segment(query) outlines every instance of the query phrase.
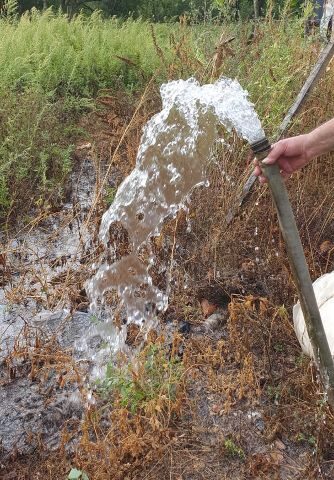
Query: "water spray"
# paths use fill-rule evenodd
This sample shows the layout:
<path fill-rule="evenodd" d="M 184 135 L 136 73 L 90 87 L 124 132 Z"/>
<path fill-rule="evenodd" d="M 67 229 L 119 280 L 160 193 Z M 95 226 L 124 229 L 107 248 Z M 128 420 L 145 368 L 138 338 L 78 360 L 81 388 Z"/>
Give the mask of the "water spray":
<path fill-rule="evenodd" d="M 306 260 L 301 241 L 285 184 L 282 178 L 278 164 L 268 165 L 262 162 L 270 152 L 271 146 L 266 137 L 262 139 L 251 144 L 251 148 L 260 164 L 264 175 L 266 177 L 274 202 L 276 209 L 281 231 L 284 239 L 300 303 L 304 317 L 307 330 L 314 353 L 314 358 L 319 369 L 324 386 L 326 391 L 328 403 L 334 408 L 334 364 L 321 318 Z"/>
<path fill-rule="evenodd" d="M 210 157 L 215 144 L 219 137 L 217 125 L 223 125 L 229 132 L 233 129 L 252 146 L 253 151 L 260 162 L 266 157 L 271 148 L 256 112 L 248 99 L 248 94 L 235 79 L 222 78 L 213 84 L 201 85 L 194 79 L 172 81 L 161 86 L 162 110 L 150 119 L 145 127 L 138 152 L 135 168 L 119 187 L 113 203 L 103 217 L 99 234 L 111 260 L 101 265 L 86 287 L 93 307 L 104 301 L 104 294 L 115 289 L 125 310 L 127 324 L 133 323 L 146 332 L 157 325 L 156 311 L 163 311 L 168 306 L 168 291 L 154 284 L 150 269 L 156 262 L 154 252 L 150 246 L 150 239 L 159 235 L 166 218 L 174 217 L 180 209 L 184 207 L 191 192 L 197 186 L 206 184 L 206 166 L 203 160 Z M 334 367 L 326 335 L 322 323 L 303 249 L 286 189 L 277 165 L 268 166 L 262 163 L 264 173 L 268 180 L 277 210 L 281 229 L 284 237 L 300 301 L 313 351 L 328 397 L 328 401 L 334 409 Z M 126 328 L 124 324 L 121 330 L 111 322 L 96 327 L 113 352 L 125 347 Z M 111 241 L 110 233 L 117 223 L 127 232 L 130 252 L 119 258 L 116 248 Z M 142 259 L 143 246 L 148 258 Z M 147 309 L 147 305 L 154 305 L 154 309 Z"/>

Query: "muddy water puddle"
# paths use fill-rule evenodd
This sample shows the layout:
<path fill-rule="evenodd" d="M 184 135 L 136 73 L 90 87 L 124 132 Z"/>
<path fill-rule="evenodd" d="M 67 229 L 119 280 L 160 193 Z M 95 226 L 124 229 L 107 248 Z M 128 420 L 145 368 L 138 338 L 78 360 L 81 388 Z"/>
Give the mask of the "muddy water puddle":
<path fill-rule="evenodd" d="M 73 173 L 71 180 L 71 196 L 59 212 L 45 216 L 36 227 L 30 225 L 19 228 L 15 235 L 2 235 L 1 243 L 4 247 L 0 296 L 0 399 L 1 406 L 0 427 L 1 457 L 4 459 L 14 452 L 29 453 L 40 443 L 54 449 L 59 445 L 61 428 L 68 422 L 78 427 L 83 409 L 79 387 L 89 366 L 76 344 L 92 324 L 92 318 L 88 311 L 88 301 L 82 284 L 91 273 L 90 261 L 94 253 L 92 230 L 87 227 L 85 222 L 94 198 L 95 175 L 90 156 L 81 163 L 79 171 Z M 92 338 L 92 346 L 98 348 L 98 340 Z"/>

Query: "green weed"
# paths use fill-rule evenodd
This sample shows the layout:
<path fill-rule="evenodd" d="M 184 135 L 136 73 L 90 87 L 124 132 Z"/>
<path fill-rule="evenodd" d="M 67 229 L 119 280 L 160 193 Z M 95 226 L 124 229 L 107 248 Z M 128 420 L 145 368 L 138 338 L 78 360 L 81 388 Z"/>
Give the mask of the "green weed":
<path fill-rule="evenodd" d="M 110 206 L 113 202 L 117 191 L 118 190 L 114 187 L 107 186 L 105 189 L 105 196 L 104 198 L 107 205 L 108 206 Z"/>
<path fill-rule="evenodd" d="M 281 397 L 281 390 L 280 386 L 278 386 L 268 385 L 267 390 L 267 394 L 273 403 L 278 404 L 279 404 Z"/>
<path fill-rule="evenodd" d="M 308 443 L 311 447 L 315 447 L 317 443 L 317 442 L 316 438 L 312 435 L 306 434 L 302 432 L 301 432 L 297 434 L 296 438 L 297 442 L 304 443 Z"/>
<path fill-rule="evenodd" d="M 183 365 L 177 357 L 173 358 L 169 358 L 165 348 L 158 344 L 153 344 L 143 350 L 133 364 L 129 364 L 119 367 L 111 363 L 108 365 L 105 378 L 98 386 L 99 393 L 105 398 L 112 398 L 112 402 L 116 402 L 122 407 L 127 407 L 133 414 L 151 402 L 162 401 L 174 401 L 180 383 L 183 370 Z"/>
<path fill-rule="evenodd" d="M 242 448 L 236 445 L 232 439 L 226 439 L 224 442 L 224 450 L 226 455 L 233 458 L 238 458 L 242 460 L 245 458 L 245 454 Z"/>
<path fill-rule="evenodd" d="M 102 88 L 111 88 L 120 84 L 132 88 L 144 83 L 152 75 L 163 77 L 161 59 L 157 54 L 152 40 L 150 26 L 148 22 L 128 20 L 122 22 L 116 19 L 103 20 L 98 12 L 94 12 L 89 18 L 79 15 L 70 21 L 66 15 L 54 13 L 50 9 L 42 13 L 35 10 L 26 13 L 18 20 L 4 19 L 0 20 L 3 41 L 0 46 L 0 89 L 12 89 L 19 91 L 32 87 L 47 92 L 53 92 L 65 96 L 69 94 L 79 97 L 93 97 Z M 177 27 L 170 25 L 156 25 L 154 29 L 155 36 L 167 64 L 173 60 L 173 52 L 169 45 L 170 33 L 177 31 Z M 194 47 L 188 54 L 195 57 L 197 53 Z"/>
<path fill-rule="evenodd" d="M 6 15 L 0 18 L 2 41 L 0 46 L 0 213 L 3 217 L 9 212 L 16 212 L 18 206 L 24 205 L 27 210 L 37 201 L 38 205 L 61 201 L 62 191 L 72 167 L 71 157 L 75 140 L 83 133 L 77 125 L 79 117 L 95 108 L 94 97 L 104 88 L 125 88 L 138 90 L 154 74 L 159 82 L 167 77 L 166 69 L 176 55 L 168 42 L 173 31 L 178 42 L 177 25 L 155 25 L 154 32 L 156 46 L 152 38 L 150 26 L 147 22 L 129 20 L 121 21 L 114 19 L 104 21 L 97 11 L 89 18 L 79 15 L 70 20 L 66 15 L 49 10 L 42 12 L 33 9 L 20 17 L 16 16 L 15 1 L 11 0 L 6 7 Z M 193 42 L 187 42 L 189 58 L 201 55 Z M 111 203 L 115 192 L 109 190 L 106 201 Z M 157 54 L 156 45 L 161 49 L 161 55 Z"/>
<path fill-rule="evenodd" d="M 61 198 L 64 185 L 72 167 L 72 155 L 75 140 L 80 137 L 80 132 L 75 130 L 71 131 L 71 127 L 77 118 L 75 113 L 64 116 L 62 101 L 51 102 L 41 93 L 30 91 L 20 95 L 8 92 L 2 99 L 0 115 L 0 212 L 3 216 L 9 209 L 16 211 L 19 207 L 24 215 L 29 207 L 41 205 L 46 202 L 51 203 L 58 202 Z"/>
<path fill-rule="evenodd" d="M 279 353 L 283 353 L 285 351 L 285 347 L 283 343 L 282 342 L 278 342 L 273 345 L 274 350 Z"/>

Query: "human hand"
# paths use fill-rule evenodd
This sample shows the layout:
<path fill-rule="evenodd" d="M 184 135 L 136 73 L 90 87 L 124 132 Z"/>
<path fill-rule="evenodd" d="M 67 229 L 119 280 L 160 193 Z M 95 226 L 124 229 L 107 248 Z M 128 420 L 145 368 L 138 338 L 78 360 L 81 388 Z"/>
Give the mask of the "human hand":
<path fill-rule="evenodd" d="M 292 173 L 301 168 L 311 160 L 308 149 L 308 135 L 301 135 L 281 140 L 274 144 L 269 154 L 263 161 L 264 164 L 271 165 L 277 163 L 279 166 L 281 171 L 281 175 L 285 178 L 289 177 Z M 262 171 L 260 163 L 255 158 L 254 163 L 255 165 L 254 174 L 259 177 L 260 183 L 264 183 L 267 181 Z"/>

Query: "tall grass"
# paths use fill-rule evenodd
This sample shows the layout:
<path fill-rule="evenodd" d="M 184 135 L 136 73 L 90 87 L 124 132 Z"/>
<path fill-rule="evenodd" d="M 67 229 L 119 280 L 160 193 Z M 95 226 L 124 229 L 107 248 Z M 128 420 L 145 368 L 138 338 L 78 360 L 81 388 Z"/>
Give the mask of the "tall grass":
<path fill-rule="evenodd" d="M 65 15 L 52 13 L 51 9 L 41 14 L 37 10 L 24 14 L 17 22 L 1 20 L 0 25 L 2 40 L 0 47 L 0 88 L 21 89 L 30 86 L 41 89 L 45 92 L 56 91 L 62 93 L 91 96 L 96 94 L 99 89 L 113 87 L 118 80 L 127 87 L 136 86 L 155 72 L 162 65 L 153 45 L 149 23 L 130 20 L 124 22 L 114 19 L 103 21 L 99 14 L 95 13 L 89 18 L 79 15 L 70 21 Z M 175 27 L 168 25 L 155 25 L 155 34 L 168 63 L 172 62 L 172 52 L 169 46 L 169 37 Z M 189 55 L 197 54 L 194 50 Z"/>
<path fill-rule="evenodd" d="M 71 20 L 61 13 L 53 13 L 51 9 L 41 13 L 34 9 L 18 18 L 14 15 L 0 19 L 1 40 L 0 45 L 0 173 L 0 215 L 15 211 L 24 204 L 28 208 L 50 196 L 59 199 L 67 176 L 71 169 L 71 151 L 76 140 L 71 125 L 78 120 L 78 115 L 87 105 L 86 99 L 94 98 L 100 89 L 107 88 L 137 90 L 153 75 L 160 81 L 166 78 L 166 67 L 171 64 L 174 54 L 169 42 L 170 34 L 175 32 L 174 40 L 178 43 L 176 26 L 156 25 L 153 31 L 147 22 L 129 20 L 124 22 L 113 19 L 105 21 L 96 12 L 89 18 L 80 15 Z M 194 43 L 188 52 L 189 57 L 204 56 Z"/>
<path fill-rule="evenodd" d="M 61 189 L 71 168 L 70 147 L 76 140 L 70 127 L 77 119 L 89 99 L 95 98 L 101 89 L 110 88 L 118 91 L 123 88 L 136 93 L 155 75 L 157 84 L 169 78 L 196 76 L 203 82 L 212 81 L 212 59 L 218 39 L 222 33 L 226 38 L 235 37 L 229 48 L 224 50 L 217 73 L 238 78 L 242 85 L 248 89 L 269 134 L 275 130 L 306 75 L 318 51 L 318 43 L 314 38 L 304 39 L 300 21 L 285 19 L 279 22 L 269 19 L 260 24 L 198 25 L 198 26 L 162 24 L 151 25 L 142 21 L 110 19 L 104 21 L 97 12 L 89 18 L 79 15 L 70 20 L 67 16 L 49 9 L 43 13 L 33 10 L 19 18 L 14 15 L 0 19 L 0 114 L 2 121 L 0 128 L 0 213 L 15 211 L 15 206 L 27 198 L 35 200 L 48 194 L 52 188 L 57 187 L 57 197 L 61 197 Z"/>
<path fill-rule="evenodd" d="M 255 104 L 258 113 L 265 128 L 270 134 L 275 132 L 288 109 L 291 105 L 314 63 L 321 47 L 317 36 L 304 37 L 303 32 L 303 21 L 295 18 L 276 21 L 269 19 L 251 29 L 245 24 L 235 40 L 235 57 L 229 56 L 225 62 L 225 68 L 229 76 L 237 78 L 241 84 L 249 91 L 250 97 Z"/>
<path fill-rule="evenodd" d="M 188 59 L 192 58 L 205 67 L 214 52 L 217 41 L 222 32 L 228 37 L 232 35 L 236 37 L 232 44 L 233 56 L 227 55 L 224 61 L 224 73 L 238 77 L 245 86 L 251 86 L 251 94 L 258 87 L 262 88 L 263 93 L 271 95 L 274 90 L 283 92 L 292 79 L 298 80 L 300 69 L 305 68 L 305 55 L 309 58 L 308 52 L 310 41 L 301 37 L 301 24 L 296 20 L 276 22 L 267 21 L 257 26 L 239 23 L 234 24 L 194 26 L 171 24 L 155 24 L 153 38 L 151 25 L 147 22 L 130 20 L 123 22 L 117 19 L 103 20 L 97 11 L 89 18 L 79 15 L 70 21 L 67 16 L 50 9 L 42 13 L 36 10 L 27 13 L 17 20 L 0 19 L 0 28 L 2 39 L 0 46 L 0 89 L 16 89 L 20 91 L 30 86 L 45 92 L 55 92 L 85 96 L 94 96 L 99 89 L 113 87 L 117 81 L 126 86 L 136 88 L 154 73 L 162 81 L 167 77 L 164 68 L 177 60 L 179 45 L 186 46 Z M 162 52 L 157 52 L 157 44 Z"/>

